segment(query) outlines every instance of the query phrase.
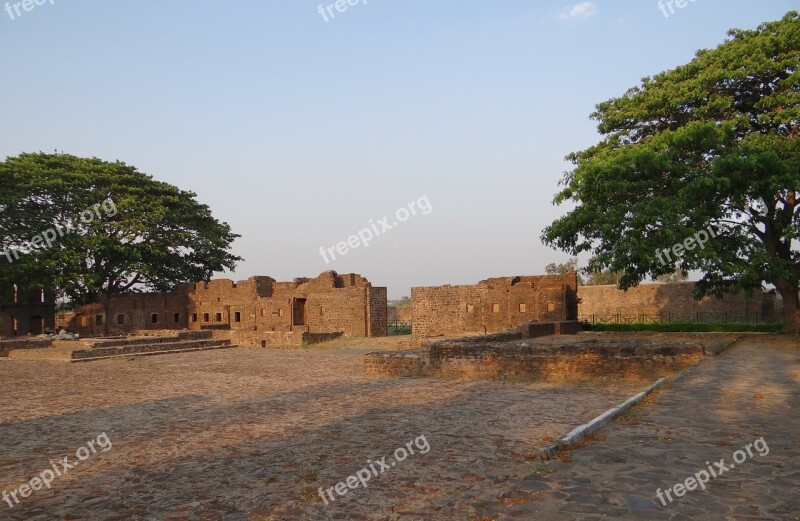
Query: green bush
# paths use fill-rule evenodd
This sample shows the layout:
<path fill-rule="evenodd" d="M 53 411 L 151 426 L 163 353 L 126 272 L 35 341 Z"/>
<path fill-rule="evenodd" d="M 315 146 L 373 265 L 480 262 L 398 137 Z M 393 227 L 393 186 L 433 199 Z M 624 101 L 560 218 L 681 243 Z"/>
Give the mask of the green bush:
<path fill-rule="evenodd" d="M 389 336 L 410 335 L 412 333 L 412 329 L 410 325 L 396 325 L 390 324 L 388 330 Z"/>
<path fill-rule="evenodd" d="M 627 324 L 605 323 L 588 324 L 584 323 L 584 329 L 593 331 L 608 332 L 750 332 L 777 333 L 781 331 L 782 324 L 719 323 L 645 323 Z"/>

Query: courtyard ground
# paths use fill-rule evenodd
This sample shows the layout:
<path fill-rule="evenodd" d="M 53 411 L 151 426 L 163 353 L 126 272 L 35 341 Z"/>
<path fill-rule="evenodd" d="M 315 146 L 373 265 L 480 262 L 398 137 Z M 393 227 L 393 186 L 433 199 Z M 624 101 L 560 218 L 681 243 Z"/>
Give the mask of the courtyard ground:
<path fill-rule="evenodd" d="M 612 519 L 689 521 L 694 520 L 781 521 L 800 520 L 800 341 L 772 336 L 752 335 L 717 357 L 705 360 L 651 398 L 607 426 L 588 446 L 560 455 L 564 461 L 553 461 L 539 468 L 534 477 L 507 490 L 500 501 L 489 499 L 480 510 L 485 519 L 558 521 Z M 679 490 L 681 497 L 671 493 L 671 502 L 663 492 L 709 468 L 722 474 L 710 478 L 705 490 L 690 481 L 693 491 Z M 655 495 L 660 488 L 663 501 Z M 720 459 L 728 470 L 719 468 Z"/>
<path fill-rule="evenodd" d="M 52 488 L 33 491 L 12 507 L 0 502 L 0 520 L 185 520 L 472 519 L 476 502 L 501 495 L 537 462 L 529 460 L 538 448 L 633 394 L 641 386 L 622 383 L 601 388 L 588 383 L 564 384 L 373 378 L 363 376 L 362 357 L 369 349 L 395 347 L 396 341 L 382 340 L 375 345 L 360 339 L 357 348 L 313 348 L 297 350 L 230 349 L 150 357 L 135 357 L 78 364 L 0 360 L 0 380 L 5 398 L 0 404 L 0 490 L 14 491 L 65 456 L 76 462 L 76 450 L 105 432 L 113 448 L 94 454 L 52 481 Z M 329 488 L 384 456 L 393 462 L 395 450 L 416 440 L 415 453 L 369 482 L 326 505 L 317 494 L 318 487 Z"/>
<path fill-rule="evenodd" d="M 639 407 L 601 431 L 589 445 L 560 455 L 563 461 L 539 462 L 535 450 L 635 393 L 642 385 L 621 381 L 603 384 L 368 378 L 362 374 L 362 355 L 369 350 L 397 347 L 389 340 L 295 350 L 234 349 L 72 364 L 0 360 L 0 386 L 6 399 L 0 402 L 0 492 L 16 490 L 66 455 L 74 463 L 76 450 L 105 432 L 113 448 L 90 455 L 83 462 L 12 507 L 0 502 L 0 520 L 379 520 L 656 519 L 796 519 L 800 518 L 800 469 L 798 399 L 800 395 L 800 350 L 757 336 L 742 341 L 718 357 L 707 359 Z M 666 489 L 707 467 L 705 461 L 731 460 L 733 452 L 762 436 L 770 454 L 756 455 L 708 483 L 706 491 L 694 490 L 663 507 L 656 499 L 656 488 Z M 383 457 L 396 465 L 326 505 L 317 494 L 318 487 L 330 488 Z M 414 442 L 415 454 L 400 462 L 394 460 L 395 450 Z"/>

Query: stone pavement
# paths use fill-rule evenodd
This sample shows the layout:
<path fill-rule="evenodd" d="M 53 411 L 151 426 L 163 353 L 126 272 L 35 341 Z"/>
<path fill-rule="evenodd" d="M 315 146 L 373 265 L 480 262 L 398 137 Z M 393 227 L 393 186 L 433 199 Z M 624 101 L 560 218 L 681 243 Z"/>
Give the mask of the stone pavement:
<path fill-rule="evenodd" d="M 52 488 L 33 491 L 12 508 L 0 501 L 1 520 L 173 521 L 192 520 L 255 521 L 312 520 L 471 520 L 484 499 L 498 498 L 529 471 L 537 449 L 633 394 L 641 386 L 617 382 L 613 385 L 421 379 L 370 378 L 363 375 L 362 354 L 375 348 L 366 338 L 361 349 L 248 350 L 236 349 L 70 364 L 0 359 L 0 491 L 14 491 L 65 456 L 75 463 L 77 449 L 106 432 L 113 448 L 93 455 L 52 482 Z M 330 488 L 376 459 L 387 456 L 424 434 L 431 451 L 416 454 L 326 506 L 317 494 L 318 487 Z"/>
<path fill-rule="evenodd" d="M 529 477 L 513 484 L 497 498 L 487 497 L 478 510 L 482 520 L 588 520 L 611 519 L 661 520 L 800 520 L 800 343 L 774 337 L 761 337 L 752 335 L 718 357 L 705 360 L 648 400 L 599 432 L 587 446 L 561 454 L 559 459 L 534 467 Z M 685 491 L 681 498 L 672 493 L 672 503 L 664 495 L 664 504 L 656 496 L 656 491 L 668 489 L 680 482 L 696 488 L 696 484 L 685 480 L 710 466 L 716 473 L 721 458 L 729 469 L 707 483 L 706 490 Z M 752 458 L 746 453 L 733 454 L 762 437 L 769 453 L 759 441 L 760 452 L 751 447 Z"/>

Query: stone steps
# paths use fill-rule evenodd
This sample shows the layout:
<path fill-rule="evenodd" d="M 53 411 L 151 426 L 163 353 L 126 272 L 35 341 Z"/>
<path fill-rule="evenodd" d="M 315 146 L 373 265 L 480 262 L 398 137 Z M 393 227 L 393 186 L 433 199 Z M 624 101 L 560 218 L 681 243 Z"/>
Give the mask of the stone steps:
<path fill-rule="evenodd" d="M 126 343 L 118 340 L 111 342 L 98 341 L 88 348 L 84 345 L 61 346 L 42 349 L 14 350 L 9 353 L 9 358 L 19 360 L 49 360 L 69 362 L 82 362 L 129 356 L 146 356 L 238 347 L 229 340 L 204 339 L 200 340 L 186 340 L 175 337 L 149 337 L 150 342 L 143 342 L 138 338 Z"/>

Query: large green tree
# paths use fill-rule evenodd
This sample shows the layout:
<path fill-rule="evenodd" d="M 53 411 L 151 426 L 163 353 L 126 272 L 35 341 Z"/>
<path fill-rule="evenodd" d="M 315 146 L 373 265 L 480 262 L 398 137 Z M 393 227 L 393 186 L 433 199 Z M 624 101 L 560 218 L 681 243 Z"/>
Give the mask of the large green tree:
<path fill-rule="evenodd" d="M 575 208 L 545 229 L 541 240 L 574 255 L 588 250 L 594 254 L 588 270 L 623 272 L 618 285 L 624 289 L 637 284 L 647 276 L 657 277 L 673 272 L 677 261 L 682 271 L 699 270 L 704 274 L 697 287 L 697 296 L 760 288 L 766 283 L 774 285 L 784 300 L 784 331 L 800 334 L 800 253 L 798 249 L 800 222 L 796 193 L 800 185 L 800 14 L 791 11 L 782 20 L 763 24 L 755 30 L 731 30 L 728 39 L 713 50 L 700 50 L 689 64 L 642 80 L 641 85 L 614 99 L 599 104 L 592 117 L 598 121 L 603 140 L 591 148 L 567 156 L 575 167 L 564 176 L 562 190 L 555 198 L 555 204 L 574 202 Z"/>
<path fill-rule="evenodd" d="M 75 305 L 95 302 L 99 296 L 129 291 L 167 291 L 181 283 L 209 279 L 214 272 L 230 269 L 241 259 L 228 251 L 235 238 L 228 225 L 214 219 L 208 206 L 198 203 L 195 194 L 158 181 L 123 162 L 108 162 L 95 158 L 81 158 L 65 154 L 26 153 L 0 162 L 0 283 L 15 283 L 51 287 Z"/>

